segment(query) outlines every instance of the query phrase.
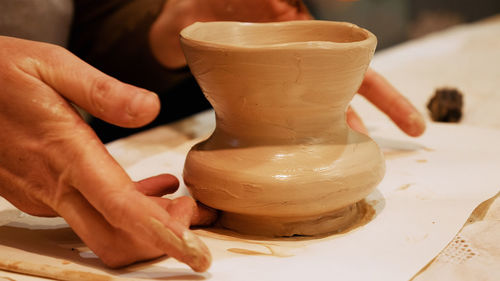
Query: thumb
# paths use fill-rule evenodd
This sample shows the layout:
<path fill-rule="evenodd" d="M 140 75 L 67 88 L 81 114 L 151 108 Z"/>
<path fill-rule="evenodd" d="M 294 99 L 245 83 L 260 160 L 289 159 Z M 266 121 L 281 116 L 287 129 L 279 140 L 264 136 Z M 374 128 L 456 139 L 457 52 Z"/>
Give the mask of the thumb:
<path fill-rule="evenodd" d="M 84 62 L 63 48 L 51 49 L 40 63 L 34 64 L 35 72 L 43 81 L 54 89 L 61 95 L 87 111 L 94 116 L 112 124 L 124 127 L 137 127 L 142 126 L 152 121 L 158 115 L 160 108 L 160 102 L 158 96 L 154 93 L 119 81 L 103 73 Z"/>

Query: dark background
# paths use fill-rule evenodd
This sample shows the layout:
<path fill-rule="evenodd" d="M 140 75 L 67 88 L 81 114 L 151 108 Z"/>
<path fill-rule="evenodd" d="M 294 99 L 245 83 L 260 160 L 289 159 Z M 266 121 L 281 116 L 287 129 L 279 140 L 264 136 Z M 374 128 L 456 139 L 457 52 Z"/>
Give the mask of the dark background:
<path fill-rule="evenodd" d="M 409 39 L 415 38 L 462 23 L 477 21 L 496 14 L 500 14 L 500 0 L 367 0 L 349 1 L 327 0 L 304 0 L 314 16 L 319 19 L 342 21 L 346 21 L 354 23 L 372 31 L 379 38 L 378 50 L 391 46 Z"/>

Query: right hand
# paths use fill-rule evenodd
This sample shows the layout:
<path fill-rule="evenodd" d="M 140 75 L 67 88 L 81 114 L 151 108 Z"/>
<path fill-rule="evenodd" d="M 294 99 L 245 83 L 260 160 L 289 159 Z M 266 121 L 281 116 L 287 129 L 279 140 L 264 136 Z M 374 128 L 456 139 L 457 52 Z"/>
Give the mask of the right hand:
<path fill-rule="evenodd" d="M 159 99 L 154 93 L 123 83 L 104 74 L 80 60 L 63 48 L 48 44 L 0 36 L 0 194 L 21 210 L 33 215 L 46 216 L 61 215 L 85 243 L 109 266 L 115 267 L 167 254 L 189 265 L 196 271 L 205 271 L 210 264 L 210 254 L 207 247 L 187 229 L 190 223 L 210 223 L 214 218 L 214 214 L 197 206 L 191 198 L 183 197 L 173 200 L 157 197 L 177 189 L 178 181 L 171 175 L 160 175 L 135 184 L 107 151 L 105 147 L 69 102 L 75 103 L 97 117 L 114 124 L 126 127 L 142 126 L 154 119 L 160 108 Z"/>
<path fill-rule="evenodd" d="M 312 17 L 301 0 L 167 0 L 161 13 L 153 25 L 149 35 L 151 48 L 157 60 L 167 68 L 179 68 L 185 66 L 186 62 L 179 41 L 179 34 L 182 29 L 195 22 L 224 21 L 263 22 L 269 22 L 312 19 Z"/>

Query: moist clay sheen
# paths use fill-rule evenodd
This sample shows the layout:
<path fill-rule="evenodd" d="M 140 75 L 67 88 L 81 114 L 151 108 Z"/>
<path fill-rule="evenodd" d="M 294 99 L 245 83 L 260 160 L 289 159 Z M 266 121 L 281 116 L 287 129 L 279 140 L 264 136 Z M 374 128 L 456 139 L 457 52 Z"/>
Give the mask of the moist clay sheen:
<path fill-rule="evenodd" d="M 221 22 L 196 23 L 181 31 L 181 41 L 190 69 L 216 112 L 216 128 L 208 139 L 192 147 L 186 159 L 183 178 L 194 199 L 221 211 L 220 224 L 241 233 L 269 236 L 314 235 L 341 230 L 358 219 L 358 202 L 368 195 L 383 178 L 385 166 L 382 154 L 376 143 L 367 136 L 350 129 L 346 123 L 345 110 L 361 83 L 376 46 L 376 38 L 372 33 L 353 24 L 323 21 L 293 21 L 276 23 L 255 23 Z"/>

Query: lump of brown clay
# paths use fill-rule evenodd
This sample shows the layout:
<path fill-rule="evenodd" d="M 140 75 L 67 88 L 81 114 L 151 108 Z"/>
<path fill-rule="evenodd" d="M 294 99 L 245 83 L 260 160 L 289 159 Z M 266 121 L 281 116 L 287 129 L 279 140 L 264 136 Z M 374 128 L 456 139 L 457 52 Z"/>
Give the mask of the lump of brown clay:
<path fill-rule="evenodd" d="M 181 41 L 190 69 L 216 112 L 216 128 L 211 136 L 191 149 L 186 159 L 183 178 L 193 197 L 206 205 L 221 211 L 220 224 L 241 233 L 270 236 L 315 235 L 344 229 L 358 219 L 358 202 L 372 192 L 385 173 L 384 159 L 376 143 L 367 136 L 350 129 L 346 122 L 346 109 L 361 83 L 375 49 L 376 39 L 372 33 L 353 24 L 322 21 L 294 21 L 277 23 L 256 23 L 218 22 L 196 23 L 181 31 Z"/>
<path fill-rule="evenodd" d="M 428 101 L 427 107 L 430 111 L 430 114 L 433 121 L 442 122 L 459 122 L 462 116 L 463 99 L 463 95 L 457 89 L 453 88 L 442 88 L 436 90 L 434 96 Z"/>

